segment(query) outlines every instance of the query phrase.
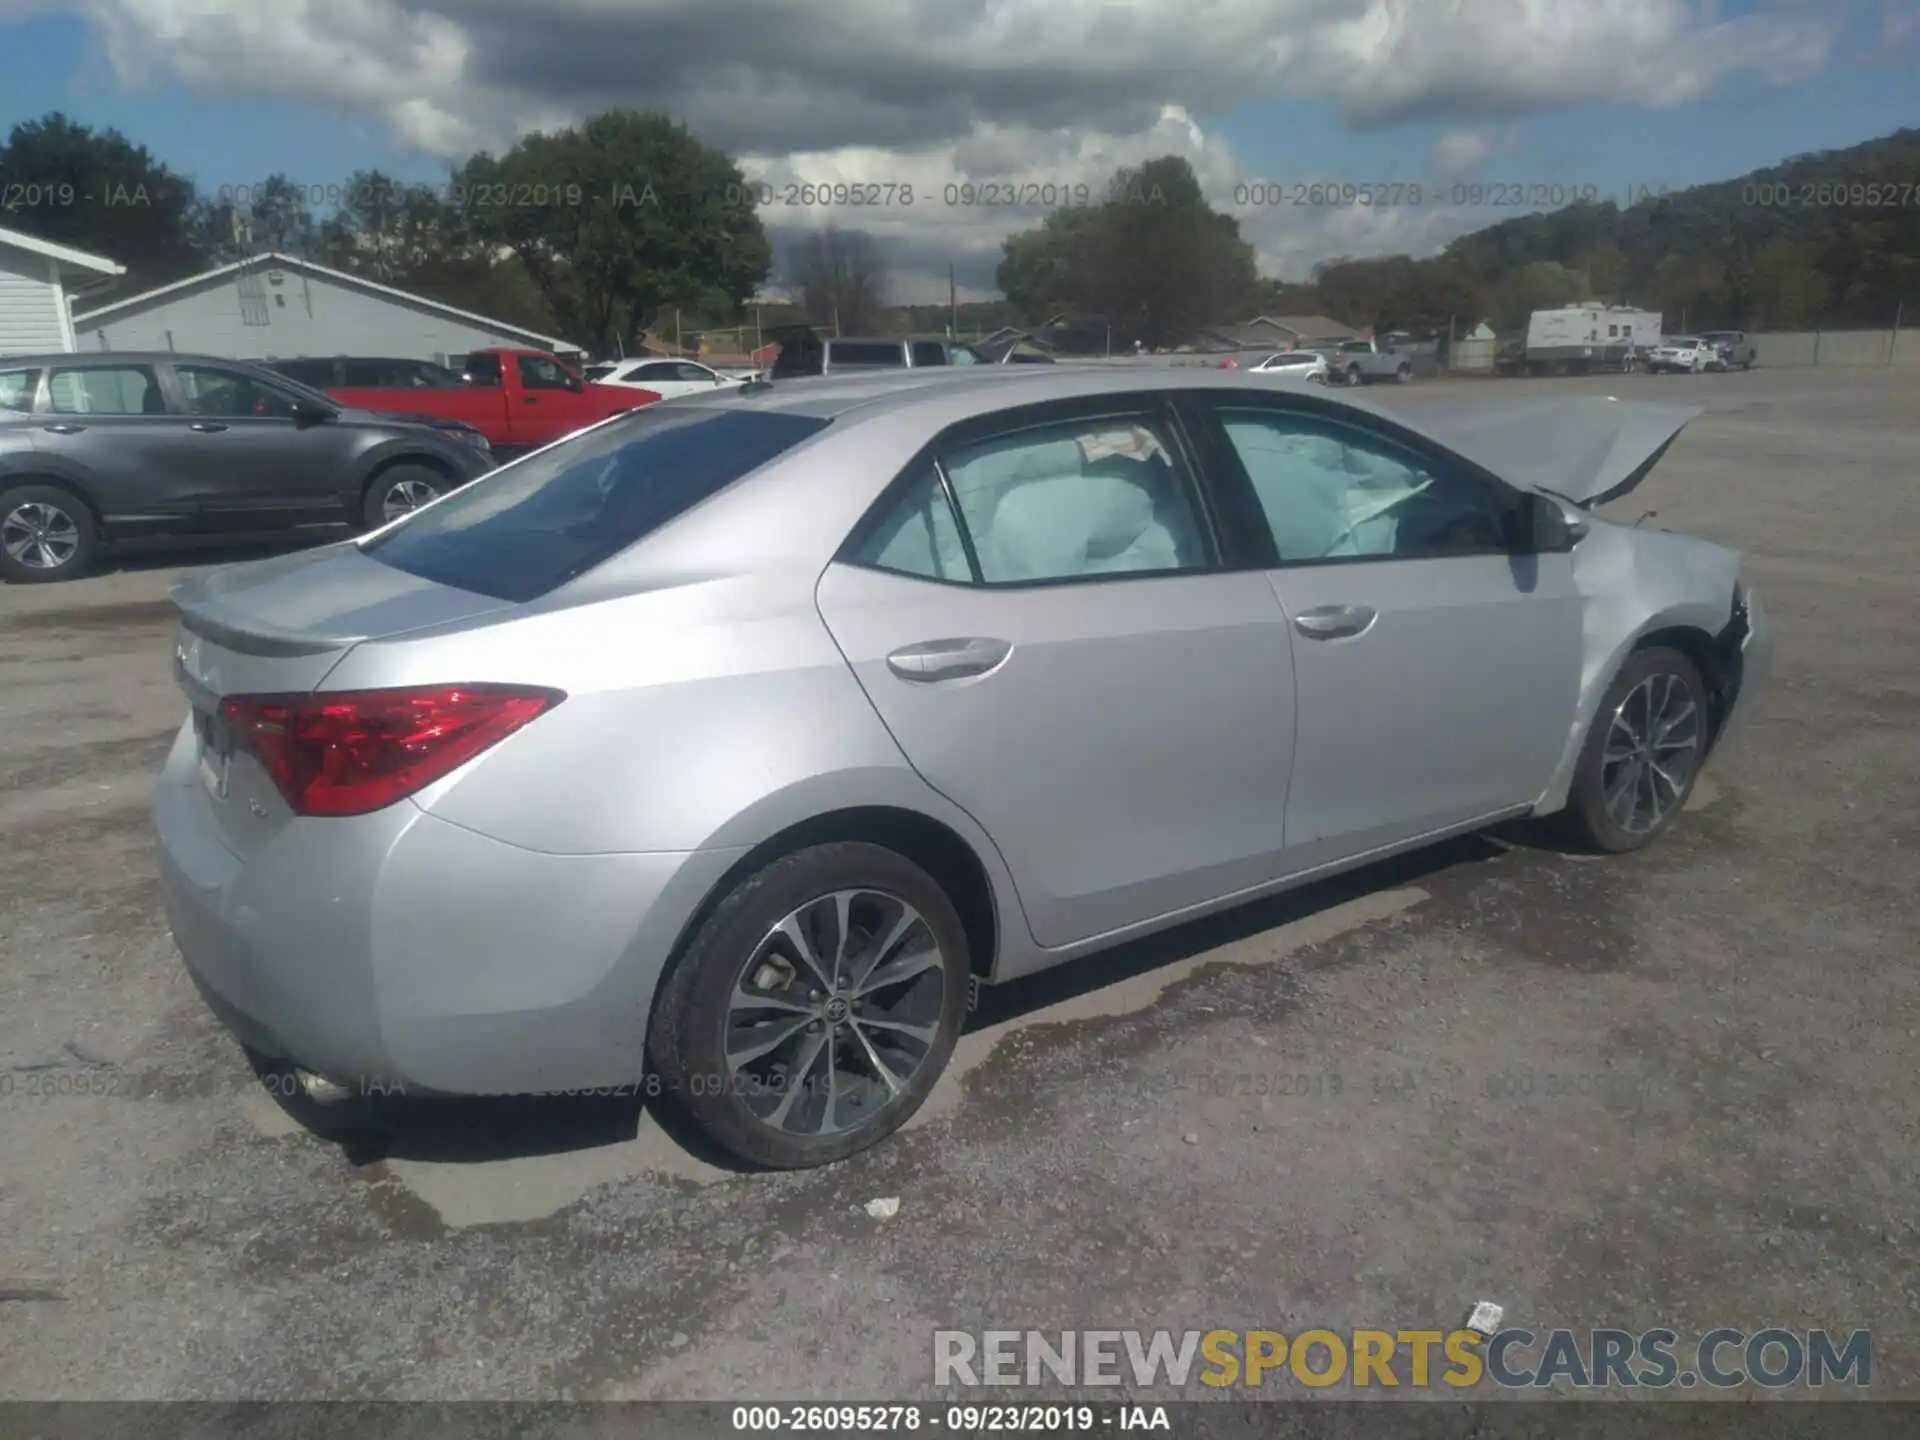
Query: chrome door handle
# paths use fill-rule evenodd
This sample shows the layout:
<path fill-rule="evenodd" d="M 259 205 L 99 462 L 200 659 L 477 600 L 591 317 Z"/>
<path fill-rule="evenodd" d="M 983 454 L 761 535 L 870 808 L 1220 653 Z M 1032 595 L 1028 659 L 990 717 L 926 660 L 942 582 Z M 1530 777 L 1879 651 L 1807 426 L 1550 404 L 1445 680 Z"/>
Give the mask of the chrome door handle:
<path fill-rule="evenodd" d="M 986 674 L 999 666 L 1010 654 L 1013 647 L 1009 642 L 991 638 L 972 637 L 961 639 L 942 639 L 911 645 L 892 652 L 887 658 L 888 667 L 896 676 L 909 681 L 926 682 L 964 678 Z"/>
<path fill-rule="evenodd" d="M 1322 639 L 1348 638 L 1366 633 L 1377 617 L 1377 612 L 1369 607 L 1353 605 L 1337 605 L 1320 607 L 1302 612 L 1294 618 L 1294 626 L 1299 633 L 1309 638 Z"/>
<path fill-rule="evenodd" d="M 199 433 L 217 433 L 229 430 L 229 426 L 223 423 L 201 421 L 190 424 L 190 429 Z"/>
<path fill-rule="evenodd" d="M 67 423 L 52 423 L 41 427 L 45 432 L 61 435 L 71 435 L 84 432 L 85 426 Z"/>

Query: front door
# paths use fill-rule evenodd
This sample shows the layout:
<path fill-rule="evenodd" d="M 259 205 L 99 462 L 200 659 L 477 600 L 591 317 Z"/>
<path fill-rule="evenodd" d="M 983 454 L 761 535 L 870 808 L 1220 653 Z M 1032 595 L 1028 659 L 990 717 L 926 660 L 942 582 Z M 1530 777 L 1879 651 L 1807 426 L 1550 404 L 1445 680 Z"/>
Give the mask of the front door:
<path fill-rule="evenodd" d="M 535 447 L 545 445 L 606 418 L 602 408 L 584 395 L 582 386 L 558 361 L 546 356 L 520 355 L 516 357 L 519 393 L 515 398 L 514 443 Z"/>
<path fill-rule="evenodd" d="M 330 422 L 300 426 L 294 418 L 296 395 L 247 372 L 206 361 L 172 364 L 175 408 L 184 413 L 187 423 L 176 435 L 179 462 L 204 476 L 202 515 L 210 523 L 228 528 L 272 527 L 282 524 L 338 519 L 355 440 L 352 433 Z"/>
<path fill-rule="evenodd" d="M 1267 578 L 1287 617 L 1294 659 L 1297 736 L 1287 814 L 1288 869 L 1304 869 L 1533 802 L 1545 787 L 1568 739 L 1581 677 L 1582 607 L 1568 555 L 1515 553 L 1519 493 L 1379 422 L 1335 420 L 1275 398 L 1239 396 L 1207 402 L 1208 430 L 1223 463 L 1253 490 L 1278 557 Z"/>
<path fill-rule="evenodd" d="M 1294 710 L 1291 648 L 1270 585 L 1259 571 L 1225 572 L 1170 421 L 1150 404 L 1109 396 L 1099 405 L 1040 407 L 1045 420 L 957 433 L 824 575 L 817 593 L 822 615 L 886 725 L 915 769 L 987 831 L 1008 863 L 1036 942 L 1063 946 L 1261 884 L 1279 871 Z"/>

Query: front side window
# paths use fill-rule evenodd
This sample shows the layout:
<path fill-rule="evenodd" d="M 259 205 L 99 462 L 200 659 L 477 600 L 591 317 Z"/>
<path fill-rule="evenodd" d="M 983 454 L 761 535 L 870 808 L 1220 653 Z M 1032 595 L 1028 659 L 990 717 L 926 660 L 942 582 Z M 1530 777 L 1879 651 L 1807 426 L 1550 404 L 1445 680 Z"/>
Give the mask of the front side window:
<path fill-rule="evenodd" d="M 162 415 L 167 409 L 151 366 L 103 365 L 97 366 L 57 367 L 50 372 L 49 386 L 52 411 L 58 414 L 86 414 L 116 416 Z"/>
<path fill-rule="evenodd" d="M 939 458 L 959 508 L 959 527 L 930 480 L 917 481 L 855 552 L 855 562 L 933 578 L 964 578 L 964 533 L 978 561 L 977 580 L 988 585 L 1067 581 L 1101 576 L 1205 569 L 1212 560 L 1190 479 L 1157 417 L 1125 414 L 1029 428 L 944 451 Z"/>
<path fill-rule="evenodd" d="M 295 411 L 295 396 L 239 372 L 191 365 L 179 365 L 174 368 L 190 414 L 221 419 L 255 418 L 290 419 Z"/>
<path fill-rule="evenodd" d="M 1361 559 L 1419 559 L 1504 551 L 1514 496 L 1477 476 L 1434 465 L 1385 437 L 1303 413 L 1222 406 L 1218 416 L 1228 442 L 1253 487 L 1282 564 Z"/>
<path fill-rule="evenodd" d="M 948 363 L 947 347 L 943 342 L 933 341 L 919 341 L 912 344 L 912 362 L 914 366 L 940 366 Z"/>
<path fill-rule="evenodd" d="M 785 414 L 668 406 L 642 409 L 500 470 L 445 497 L 364 547 L 367 554 L 391 566 L 439 583 L 513 602 L 532 600 L 593 568 L 824 428 L 829 421 Z"/>
<path fill-rule="evenodd" d="M 0 409 L 28 413 L 32 412 L 40 373 L 37 368 L 27 369 L 0 370 Z"/>
<path fill-rule="evenodd" d="M 518 356 L 517 361 L 518 378 L 523 389 L 570 390 L 573 384 L 572 377 L 557 361 L 545 356 Z"/>

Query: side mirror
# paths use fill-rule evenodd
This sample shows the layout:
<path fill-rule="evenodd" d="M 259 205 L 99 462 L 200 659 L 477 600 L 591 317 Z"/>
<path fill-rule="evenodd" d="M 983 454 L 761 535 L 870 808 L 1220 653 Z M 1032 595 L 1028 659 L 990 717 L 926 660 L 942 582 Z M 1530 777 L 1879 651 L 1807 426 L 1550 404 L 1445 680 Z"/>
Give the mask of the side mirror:
<path fill-rule="evenodd" d="M 306 401 L 295 401 L 292 408 L 292 418 L 297 428 L 304 429 L 336 419 L 337 412 Z"/>
<path fill-rule="evenodd" d="M 1526 552 L 1541 554 L 1568 553 L 1590 530 L 1590 521 L 1557 499 L 1531 491 L 1525 497 L 1522 514 L 1524 548 Z"/>

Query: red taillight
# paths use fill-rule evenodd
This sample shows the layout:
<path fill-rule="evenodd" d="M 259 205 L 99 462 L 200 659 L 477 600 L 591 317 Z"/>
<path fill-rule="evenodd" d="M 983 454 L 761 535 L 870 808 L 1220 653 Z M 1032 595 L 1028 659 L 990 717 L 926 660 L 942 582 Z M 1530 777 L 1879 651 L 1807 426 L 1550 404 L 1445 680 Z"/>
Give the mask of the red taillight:
<path fill-rule="evenodd" d="M 377 811 L 423 788 L 467 762 L 563 700 L 563 692 L 526 687 L 475 684 L 291 695 L 233 696 L 223 701 L 221 714 L 234 733 L 235 743 L 257 757 L 296 814 L 312 816 L 351 816 Z"/>

